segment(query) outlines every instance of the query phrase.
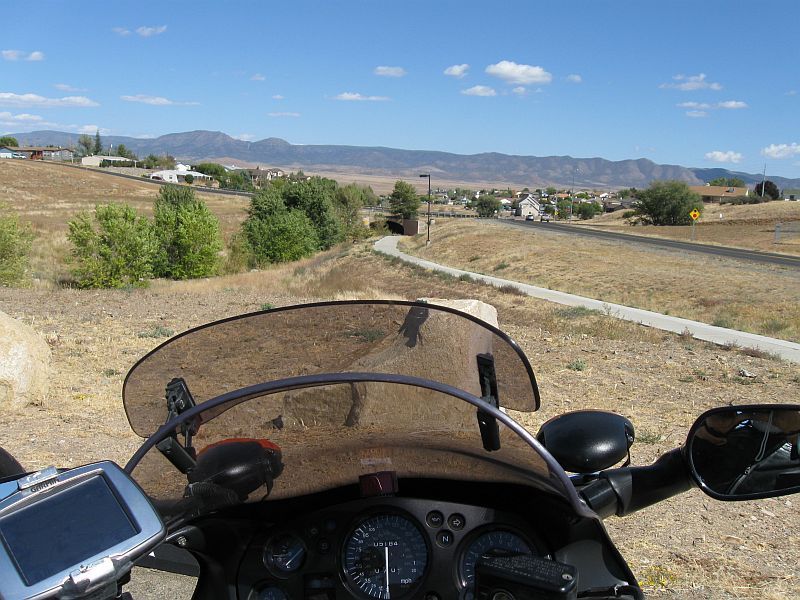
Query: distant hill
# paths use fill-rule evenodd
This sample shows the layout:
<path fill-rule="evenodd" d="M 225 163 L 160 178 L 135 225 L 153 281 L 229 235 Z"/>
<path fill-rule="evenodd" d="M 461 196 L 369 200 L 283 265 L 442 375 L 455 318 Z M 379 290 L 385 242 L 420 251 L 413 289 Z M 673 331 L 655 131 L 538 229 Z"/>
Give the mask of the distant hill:
<path fill-rule="evenodd" d="M 611 161 L 601 158 L 575 158 L 568 156 L 535 157 L 488 153 L 465 155 L 435 151 L 405 150 L 388 148 L 328 145 L 293 145 L 279 138 L 270 138 L 253 142 L 238 140 L 224 133 L 200 130 L 190 132 L 174 133 L 148 139 L 114 136 L 103 136 L 103 144 L 116 146 L 122 144 L 140 156 L 151 154 L 170 154 L 181 160 L 192 162 L 227 157 L 249 163 L 293 169 L 336 171 L 340 170 L 357 171 L 367 175 L 414 177 L 423 172 L 448 180 L 481 182 L 492 181 L 521 186 L 536 187 L 551 185 L 568 188 L 574 182 L 576 187 L 616 188 L 621 187 L 645 187 L 655 180 L 680 180 L 692 185 L 699 185 L 718 177 L 740 177 L 751 186 L 761 180 L 761 175 L 733 172 L 723 169 L 688 168 L 676 165 L 660 165 L 646 159 Z M 13 134 L 22 144 L 68 146 L 77 144 L 78 135 L 54 131 L 38 131 L 29 133 Z M 779 188 L 800 187 L 800 179 L 769 177 Z"/>

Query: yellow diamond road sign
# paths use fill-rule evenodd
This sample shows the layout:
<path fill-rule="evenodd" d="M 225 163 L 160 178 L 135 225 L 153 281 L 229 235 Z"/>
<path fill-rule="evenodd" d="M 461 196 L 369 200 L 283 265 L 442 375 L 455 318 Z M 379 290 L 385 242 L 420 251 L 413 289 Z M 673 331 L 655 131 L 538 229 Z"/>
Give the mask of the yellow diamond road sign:
<path fill-rule="evenodd" d="M 697 220 L 699 218 L 700 214 L 698 210 L 695 209 L 690 212 L 690 215 L 693 220 Z"/>

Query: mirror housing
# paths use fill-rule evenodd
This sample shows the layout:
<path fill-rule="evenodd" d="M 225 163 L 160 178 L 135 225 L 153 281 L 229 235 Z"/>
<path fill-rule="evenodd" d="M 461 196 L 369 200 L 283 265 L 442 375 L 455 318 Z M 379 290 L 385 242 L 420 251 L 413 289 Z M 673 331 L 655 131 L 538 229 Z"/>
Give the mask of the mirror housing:
<path fill-rule="evenodd" d="M 706 494 L 718 500 L 747 500 L 791 494 L 800 491 L 800 404 L 769 404 L 734 406 L 713 409 L 701 415 L 690 430 L 685 447 L 685 456 L 692 477 Z"/>
<path fill-rule="evenodd" d="M 593 473 L 613 466 L 629 456 L 629 449 L 635 438 L 634 427 L 628 419 L 620 415 L 603 411 L 585 410 L 567 413 L 551 419 L 542 425 L 537 435 L 537 439 L 553 456 L 566 471 L 577 473 Z"/>

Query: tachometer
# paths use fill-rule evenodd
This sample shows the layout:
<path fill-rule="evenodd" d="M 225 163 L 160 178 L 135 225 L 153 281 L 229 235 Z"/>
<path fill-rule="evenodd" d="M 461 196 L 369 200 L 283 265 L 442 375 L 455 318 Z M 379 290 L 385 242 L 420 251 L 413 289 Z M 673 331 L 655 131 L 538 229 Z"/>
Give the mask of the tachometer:
<path fill-rule="evenodd" d="M 460 576 L 462 584 L 466 589 L 471 589 L 474 584 L 475 576 L 475 568 L 478 561 L 482 556 L 507 556 L 521 554 L 532 554 L 533 550 L 529 544 L 518 534 L 503 530 L 492 530 L 481 534 L 469 544 L 463 554 L 460 567 Z"/>
<path fill-rule="evenodd" d="M 417 525 L 405 516 L 394 514 L 381 514 L 364 519 L 355 527 L 346 540 L 344 548 L 343 567 L 348 582 L 352 588 L 367 597 L 388 600 L 405 596 L 411 592 L 421 580 L 425 573 L 428 562 L 428 546 L 422 533 Z"/>

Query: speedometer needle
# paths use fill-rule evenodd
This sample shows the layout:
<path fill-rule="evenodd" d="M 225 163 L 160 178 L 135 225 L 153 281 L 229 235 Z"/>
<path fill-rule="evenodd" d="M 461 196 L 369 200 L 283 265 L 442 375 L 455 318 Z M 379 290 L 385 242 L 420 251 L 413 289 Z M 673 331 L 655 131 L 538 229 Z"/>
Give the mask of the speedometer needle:
<path fill-rule="evenodd" d="M 391 599 L 390 598 L 389 583 L 389 551 L 388 546 L 384 546 L 385 552 L 385 564 L 386 586 L 386 596 L 387 600 Z"/>

